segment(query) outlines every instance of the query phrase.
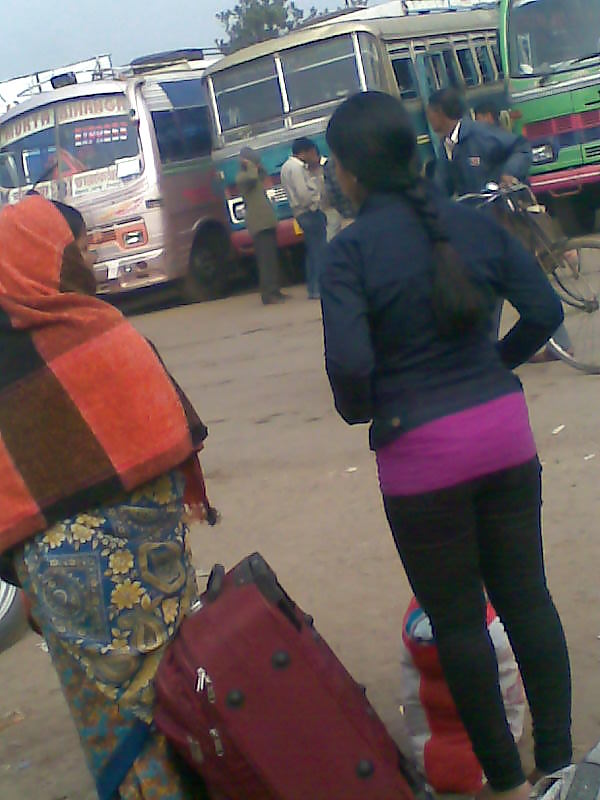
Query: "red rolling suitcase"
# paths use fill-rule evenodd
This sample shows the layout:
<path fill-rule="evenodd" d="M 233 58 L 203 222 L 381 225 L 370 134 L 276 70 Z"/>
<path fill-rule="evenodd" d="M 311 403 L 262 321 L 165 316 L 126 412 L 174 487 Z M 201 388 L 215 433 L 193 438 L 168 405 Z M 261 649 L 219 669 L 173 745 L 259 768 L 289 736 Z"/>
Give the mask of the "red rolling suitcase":
<path fill-rule="evenodd" d="M 200 608 L 186 619 L 162 661 L 156 679 L 157 701 L 154 722 L 190 764 L 201 774 L 217 800 L 410 800 L 425 790 L 418 776 L 411 770 L 365 697 L 364 689 L 354 681 L 313 626 L 312 619 L 303 613 L 284 592 L 269 566 L 260 555 L 254 553 L 227 574 L 218 565 L 213 571 Z"/>

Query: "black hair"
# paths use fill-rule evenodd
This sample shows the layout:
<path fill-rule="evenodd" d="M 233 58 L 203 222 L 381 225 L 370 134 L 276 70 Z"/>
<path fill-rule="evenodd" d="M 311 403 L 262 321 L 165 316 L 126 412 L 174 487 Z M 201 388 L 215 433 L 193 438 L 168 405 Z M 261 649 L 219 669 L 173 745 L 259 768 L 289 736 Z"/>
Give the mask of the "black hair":
<path fill-rule="evenodd" d="M 474 111 L 475 115 L 480 114 L 485 114 L 489 113 L 493 118 L 496 123 L 499 123 L 500 117 L 500 113 L 498 108 L 496 104 L 493 100 L 489 99 L 483 99 L 477 103 L 474 107 Z"/>
<path fill-rule="evenodd" d="M 432 108 L 440 110 L 448 119 L 455 120 L 461 119 L 464 115 L 466 110 L 464 96 L 460 91 L 453 87 L 446 87 L 435 92 L 430 96 L 428 105 Z"/>
<path fill-rule="evenodd" d="M 62 215 L 69 226 L 75 239 L 79 239 L 85 228 L 85 222 L 83 217 L 78 210 L 71 206 L 58 201 L 51 201 L 55 207 Z"/>
<path fill-rule="evenodd" d="M 416 136 L 408 113 L 399 99 L 380 92 L 367 92 L 355 95 L 338 107 L 329 123 L 326 136 L 329 147 L 344 169 L 353 175 L 368 193 L 393 193 L 402 195 L 410 204 L 422 223 L 433 246 L 433 289 L 432 304 L 438 330 L 444 337 L 465 333 L 485 322 L 489 314 L 488 297 L 483 288 L 472 281 L 465 265 L 450 241 L 450 237 L 438 212 L 438 204 L 430 183 L 419 175 Z"/>
<path fill-rule="evenodd" d="M 292 153 L 295 157 L 300 154 L 317 148 L 315 143 L 310 139 L 306 137 L 301 137 L 296 139 L 293 143 L 292 148 Z"/>

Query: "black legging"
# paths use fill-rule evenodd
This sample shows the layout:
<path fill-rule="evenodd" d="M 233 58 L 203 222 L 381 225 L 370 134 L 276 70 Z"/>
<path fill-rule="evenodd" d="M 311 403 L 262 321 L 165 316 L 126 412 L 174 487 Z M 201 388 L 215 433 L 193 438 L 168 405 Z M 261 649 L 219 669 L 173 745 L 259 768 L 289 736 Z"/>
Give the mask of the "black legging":
<path fill-rule="evenodd" d="M 396 544 L 415 595 L 431 620 L 443 670 L 460 715 L 492 789 L 502 791 L 514 788 L 525 780 L 520 758 L 507 722 L 499 686 L 497 660 L 486 626 L 484 586 L 492 603 L 504 625 L 520 668 L 532 715 L 536 766 L 546 773 L 565 766 L 571 762 L 571 685 L 568 653 L 562 625 L 546 585 L 541 538 L 541 470 L 537 458 L 529 463 L 447 489 L 410 497 L 384 497 L 385 508 Z"/>

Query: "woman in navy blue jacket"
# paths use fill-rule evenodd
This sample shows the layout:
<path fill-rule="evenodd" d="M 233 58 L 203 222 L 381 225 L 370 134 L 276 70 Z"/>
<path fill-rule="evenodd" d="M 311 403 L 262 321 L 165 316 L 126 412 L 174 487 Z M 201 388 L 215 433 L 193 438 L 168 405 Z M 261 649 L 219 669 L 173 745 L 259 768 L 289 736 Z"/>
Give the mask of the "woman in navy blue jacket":
<path fill-rule="evenodd" d="M 567 765 L 571 758 L 570 714 L 571 700 L 569 660 L 562 626 L 546 585 L 541 542 L 541 472 L 521 384 L 511 370 L 534 354 L 562 322 L 562 306 L 534 259 L 492 218 L 443 198 L 417 173 L 415 133 L 400 101 L 379 93 L 365 93 L 347 100 L 333 115 L 326 135 L 342 188 L 360 210 L 356 221 L 330 244 L 321 282 L 327 370 L 338 411 L 349 424 L 371 422 L 370 439 L 376 454 L 384 504 L 394 539 L 416 597 L 432 621 L 441 660 L 451 692 L 489 782 L 489 793 L 506 792 L 509 800 L 525 800 L 530 790 L 504 713 L 494 652 L 486 631 L 484 587 L 504 623 L 521 668 L 533 716 L 537 776 Z M 521 317 L 502 342 L 491 341 L 488 322 L 498 297 L 509 299 Z"/>

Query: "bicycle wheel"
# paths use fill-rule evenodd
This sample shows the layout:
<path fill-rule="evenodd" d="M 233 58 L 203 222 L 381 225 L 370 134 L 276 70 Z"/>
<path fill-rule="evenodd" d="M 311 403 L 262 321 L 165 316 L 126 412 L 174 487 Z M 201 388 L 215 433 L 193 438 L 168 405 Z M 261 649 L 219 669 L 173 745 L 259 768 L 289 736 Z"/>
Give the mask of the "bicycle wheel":
<path fill-rule="evenodd" d="M 562 335 L 555 335 L 549 342 L 550 349 L 560 358 L 571 366 L 589 374 L 600 374 L 600 236 L 592 236 L 569 239 L 561 245 L 560 251 L 555 252 L 555 266 L 549 276 L 563 303 L 565 315 L 564 327 L 568 335 L 568 342 Z"/>

